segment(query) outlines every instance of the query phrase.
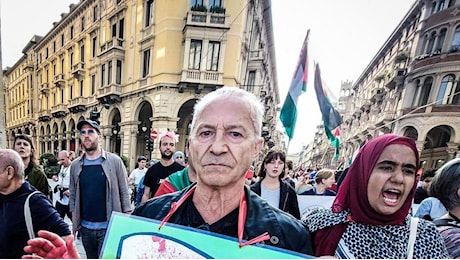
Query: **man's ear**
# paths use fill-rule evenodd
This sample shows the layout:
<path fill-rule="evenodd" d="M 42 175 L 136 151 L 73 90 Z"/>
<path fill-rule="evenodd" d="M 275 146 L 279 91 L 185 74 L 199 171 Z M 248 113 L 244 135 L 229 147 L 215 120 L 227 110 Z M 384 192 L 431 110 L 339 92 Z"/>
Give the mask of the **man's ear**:
<path fill-rule="evenodd" d="M 264 143 L 264 139 L 261 137 L 260 136 L 256 142 L 254 150 L 253 159 L 256 159 L 263 147 Z"/>
<path fill-rule="evenodd" d="M 7 175 L 8 180 L 10 180 L 14 178 L 15 176 L 15 171 L 13 167 L 12 166 L 8 166 L 7 169 L 7 173 L 8 177 Z"/>
<path fill-rule="evenodd" d="M 460 199 L 460 188 L 458 188 L 457 191 L 457 195 Z"/>

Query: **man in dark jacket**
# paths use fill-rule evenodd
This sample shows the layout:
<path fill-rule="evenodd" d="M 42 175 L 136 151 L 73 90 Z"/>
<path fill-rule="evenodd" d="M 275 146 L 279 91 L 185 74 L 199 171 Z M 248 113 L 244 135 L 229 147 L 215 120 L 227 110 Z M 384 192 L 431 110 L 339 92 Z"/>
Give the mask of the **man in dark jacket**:
<path fill-rule="evenodd" d="M 139 206 L 132 214 L 205 230 L 237 238 L 242 237 L 239 242 L 243 245 L 250 240 L 290 250 L 308 254 L 312 254 L 311 238 L 309 233 L 300 222 L 278 209 L 273 207 L 245 187 L 245 173 L 262 148 L 263 142 L 261 135 L 263 108 L 258 98 L 251 94 L 238 88 L 230 87 L 224 87 L 208 94 L 195 105 L 189 140 L 189 158 L 193 163 L 197 176 L 197 183 L 183 191 L 159 197 Z M 245 220 L 239 219 L 239 215 L 245 216 Z M 239 221 L 245 224 L 239 229 Z M 267 231 L 269 235 L 262 235 Z"/>
<path fill-rule="evenodd" d="M 25 253 L 23 249 L 29 239 L 29 235 L 25 219 L 24 206 L 29 195 L 37 191 L 34 187 L 24 180 L 24 165 L 22 159 L 16 151 L 9 149 L 0 149 L 0 232 L 0 258 L 3 259 L 21 258 Z M 46 230 L 54 232 L 61 236 L 66 236 L 71 234 L 68 224 L 61 218 L 44 193 L 38 192 L 30 196 L 28 203 L 33 227 L 32 231 L 34 235 L 40 230 Z"/>

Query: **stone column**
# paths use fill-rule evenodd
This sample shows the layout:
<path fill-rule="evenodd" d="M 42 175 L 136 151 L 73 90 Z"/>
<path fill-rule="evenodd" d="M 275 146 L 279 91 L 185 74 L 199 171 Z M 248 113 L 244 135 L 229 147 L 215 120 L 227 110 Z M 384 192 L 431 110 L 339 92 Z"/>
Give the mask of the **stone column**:
<path fill-rule="evenodd" d="M 66 150 L 70 152 L 71 147 L 70 146 L 70 142 L 72 137 L 71 135 L 71 131 L 67 131 L 66 133 L 65 131 L 66 146 Z"/>
<path fill-rule="evenodd" d="M 424 148 L 425 141 L 424 140 L 420 141 L 418 141 L 420 140 L 416 141 L 416 146 L 419 153 L 419 155 L 420 155 Z"/>
<path fill-rule="evenodd" d="M 110 137 L 112 136 L 111 127 L 112 126 L 105 126 L 101 128 L 102 136 L 103 136 L 102 145 L 101 145 L 105 151 L 113 152 L 110 147 Z"/>
<path fill-rule="evenodd" d="M 134 165 L 135 163 L 135 158 L 137 158 L 137 150 L 138 142 L 137 138 L 138 132 L 138 121 L 129 121 L 127 122 L 123 122 L 119 123 L 120 127 L 121 149 L 121 154 L 127 156 L 129 159 L 129 163 L 130 167 Z"/>
<path fill-rule="evenodd" d="M 76 129 L 74 130 L 75 142 L 76 156 L 78 156 L 79 152 L 83 149 L 80 149 L 80 138 L 79 131 Z"/>

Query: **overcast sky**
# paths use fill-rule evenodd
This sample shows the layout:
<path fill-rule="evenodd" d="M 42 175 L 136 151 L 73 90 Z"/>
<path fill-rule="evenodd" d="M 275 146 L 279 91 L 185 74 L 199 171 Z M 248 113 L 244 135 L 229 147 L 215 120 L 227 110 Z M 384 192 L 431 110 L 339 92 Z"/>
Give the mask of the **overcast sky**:
<path fill-rule="evenodd" d="M 280 90 L 281 106 L 288 90 L 306 32 L 310 28 L 309 55 L 311 65 L 313 60 L 320 63 L 323 80 L 338 98 L 341 80 L 356 80 L 373 57 L 401 20 L 415 0 L 334 0 L 330 1 L 306 0 L 272 0 L 272 11 L 275 41 L 278 85 Z M 60 20 L 60 14 L 69 10 L 69 4 L 78 2 L 78 0 L 0 0 L 3 66 L 12 66 L 22 55 L 21 51 L 34 34 L 44 36 L 52 27 L 52 22 Z M 312 83 L 314 74 L 313 66 L 310 67 L 309 83 L 307 87 L 307 92 L 300 97 L 300 102 L 298 119 L 294 137 L 290 144 L 289 152 L 297 151 L 313 139 L 316 126 L 322 122 Z"/>

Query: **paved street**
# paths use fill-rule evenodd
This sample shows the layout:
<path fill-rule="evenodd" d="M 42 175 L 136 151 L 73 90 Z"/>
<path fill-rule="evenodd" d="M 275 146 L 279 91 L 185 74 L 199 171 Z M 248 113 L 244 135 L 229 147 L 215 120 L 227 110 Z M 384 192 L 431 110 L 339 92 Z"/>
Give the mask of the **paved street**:
<path fill-rule="evenodd" d="M 86 258 L 86 254 L 83 247 L 81 240 L 82 239 L 75 239 L 75 243 L 77 247 L 79 253 L 82 258 Z M 48 179 L 48 182 L 52 190 L 54 189 L 54 188 L 57 184 L 57 182 L 55 182 L 51 179 Z M 72 223 L 70 219 L 66 216 L 64 220 L 65 220 L 65 222 L 69 224 L 69 227 L 72 231 Z M 53 205 L 55 205 L 56 199 L 58 195 L 56 192 L 53 196 Z"/>

